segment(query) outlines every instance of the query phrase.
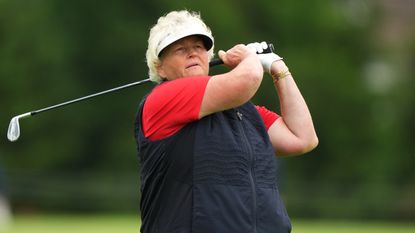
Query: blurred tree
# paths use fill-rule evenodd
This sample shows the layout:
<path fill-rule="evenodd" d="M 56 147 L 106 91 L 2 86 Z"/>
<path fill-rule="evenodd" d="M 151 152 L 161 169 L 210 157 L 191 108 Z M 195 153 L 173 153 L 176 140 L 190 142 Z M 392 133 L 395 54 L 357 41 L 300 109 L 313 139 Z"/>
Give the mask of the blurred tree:
<path fill-rule="evenodd" d="M 285 0 L 256 0 L 170 1 L 166 0 L 138 1 L 127 0 L 106 2 L 86 0 L 44 0 L 38 1 L 0 0 L 0 103 L 2 107 L 0 122 L 5 133 L 11 116 L 145 78 L 147 74 L 145 60 L 148 32 L 159 16 L 171 10 L 186 9 L 198 11 L 213 31 L 216 49 L 227 49 L 235 44 L 266 40 L 275 44 L 277 53 L 284 57 L 310 107 L 320 139 L 320 146 L 308 155 L 298 158 L 281 159 L 280 181 L 292 216 L 317 217 L 415 217 L 415 208 L 411 200 L 414 194 L 415 175 L 412 168 L 414 150 L 411 146 L 415 128 L 412 90 L 414 67 L 415 34 L 392 31 L 383 27 L 396 18 L 388 16 L 412 9 L 410 4 L 402 9 L 382 2 L 347 0 L 322 0 L 301 2 Z M 95 210 L 137 210 L 138 194 L 138 164 L 133 136 L 133 122 L 139 101 L 153 86 L 146 85 L 53 112 L 21 122 L 22 132 L 21 139 L 14 144 L 3 141 L 0 150 L 10 182 L 14 206 L 33 206 L 46 209 Z M 278 104 L 272 101 L 276 94 L 267 75 L 254 101 L 278 112 Z M 214 67 L 212 73 L 227 71 L 222 67 Z M 404 14 L 402 23 L 410 21 L 410 14 Z M 390 33 L 396 36 L 393 42 L 380 38 L 389 38 Z M 397 23 L 403 28 L 410 28 L 412 24 Z M 96 201 L 113 198 L 111 202 Z M 402 0 L 394 2 L 399 5 L 404 4 Z"/>

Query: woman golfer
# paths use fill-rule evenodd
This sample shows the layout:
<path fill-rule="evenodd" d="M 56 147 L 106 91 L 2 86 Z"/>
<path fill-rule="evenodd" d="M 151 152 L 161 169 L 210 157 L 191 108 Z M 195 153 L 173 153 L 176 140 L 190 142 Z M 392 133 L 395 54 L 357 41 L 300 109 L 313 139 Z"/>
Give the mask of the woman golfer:
<path fill-rule="evenodd" d="M 218 55 L 225 65 L 230 68 L 229 72 L 213 76 L 209 76 L 209 61 L 213 56 L 214 40 L 210 30 L 197 13 L 186 11 L 174 11 L 160 17 L 150 32 L 146 56 L 151 80 L 159 84 L 142 101 L 137 115 L 135 131 L 141 166 L 141 202 L 140 206 L 142 218 L 141 233 L 272 233 L 291 232 L 291 224 L 284 205 L 281 200 L 276 181 L 276 156 L 297 155 L 308 152 L 317 146 L 318 141 L 308 108 L 294 80 L 282 58 L 275 54 L 255 54 L 267 48 L 265 43 L 239 44 L 226 51 L 219 51 Z M 263 78 L 264 72 L 270 73 L 273 78 L 272 82 L 279 97 L 275 99 L 275 104 L 280 103 L 281 113 L 277 114 L 263 107 L 254 105 L 250 100 L 258 90 Z"/>

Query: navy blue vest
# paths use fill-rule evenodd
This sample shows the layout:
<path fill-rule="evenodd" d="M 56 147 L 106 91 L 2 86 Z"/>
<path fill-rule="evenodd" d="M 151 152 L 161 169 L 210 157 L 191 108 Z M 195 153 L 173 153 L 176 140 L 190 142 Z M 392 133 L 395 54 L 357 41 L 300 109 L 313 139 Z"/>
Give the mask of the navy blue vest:
<path fill-rule="evenodd" d="M 174 135 L 161 140 L 151 141 L 145 138 L 141 129 L 141 120 L 142 104 L 137 115 L 135 131 L 141 166 L 141 201 L 140 205 L 142 222 L 141 233 L 272 233 L 286 233 L 291 232 L 291 223 L 279 195 L 276 180 L 276 158 L 263 122 L 260 116 L 252 103 L 249 102 L 238 108 L 212 114 L 187 125 Z"/>

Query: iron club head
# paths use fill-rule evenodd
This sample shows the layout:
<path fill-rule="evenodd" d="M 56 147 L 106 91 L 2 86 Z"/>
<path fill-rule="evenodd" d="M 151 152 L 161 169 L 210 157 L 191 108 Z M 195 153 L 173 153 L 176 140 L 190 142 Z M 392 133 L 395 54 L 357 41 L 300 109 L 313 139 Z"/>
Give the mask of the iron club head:
<path fill-rule="evenodd" d="M 19 119 L 22 119 L 31 116 L 31 115 L 30 111 L 29 113 L 22 114 L 14 117 L 11 119 L 8 130 L 7 135 L 8 140 L 12 142 L 16 141 L 19 137 L 20 136 L 20 132 Z"/>

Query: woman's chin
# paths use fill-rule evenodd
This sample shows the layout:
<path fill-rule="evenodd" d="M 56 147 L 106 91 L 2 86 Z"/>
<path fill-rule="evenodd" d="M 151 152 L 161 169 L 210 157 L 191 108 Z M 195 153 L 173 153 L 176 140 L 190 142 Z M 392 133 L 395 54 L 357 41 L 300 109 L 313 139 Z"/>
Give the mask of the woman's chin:
<path fill-rule="evenodd" d="M 207 73 L 199 66 L 193 66 L 186 69 L 186 76 L 198 76 L 207 75 Z"/>

